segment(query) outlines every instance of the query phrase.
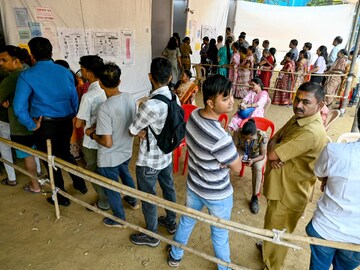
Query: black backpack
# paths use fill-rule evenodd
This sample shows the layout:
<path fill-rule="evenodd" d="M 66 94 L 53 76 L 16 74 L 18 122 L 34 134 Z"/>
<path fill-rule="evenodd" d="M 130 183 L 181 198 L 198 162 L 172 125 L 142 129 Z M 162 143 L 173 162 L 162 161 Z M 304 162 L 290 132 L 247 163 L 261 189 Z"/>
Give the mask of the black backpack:
<path fill-rule="evenodd" d="M 171 152 L 178 147 L 181 142 L 185 136 L 185 130 L 184 111 L 182 107 L 177 103 L 176 95 L 171 92 L 172 98 L 171 100 L 163 95 L 159 94 L 152 97 L 152 99 L 157 99 L 167 104 L 168 106 L 168 113 L 163 129 L 158 136 L 149 125 L 150 129 L 154 135 L 157 140 L 157 144 L 160 149 L 166 154 Z M 148 136 L 147 139 L 147 144 L 148 152 L 150 149 Z"/>

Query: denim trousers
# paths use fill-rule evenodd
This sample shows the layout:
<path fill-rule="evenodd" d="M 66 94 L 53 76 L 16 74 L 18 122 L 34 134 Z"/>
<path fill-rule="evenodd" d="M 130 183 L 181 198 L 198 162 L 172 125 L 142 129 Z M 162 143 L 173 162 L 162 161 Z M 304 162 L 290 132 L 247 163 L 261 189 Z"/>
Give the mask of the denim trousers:
<path fill-rule="evenodd" d="M 188 188 L 187 191 L 187 197 L 186 206 L 199 211 L 205 206 L 207 207 L 210 215 L 227 220 L 230 220 L 233 203 L 233 194 L 224 199 L 220 200 L 207 200 L 199 196 Z M 230 262 L 229 232 L 225 229 L 219 228 L 215 226 L 211 226 L 211 238 L 215 256 L 223 261 Z M 175 241 L 185 245 L 188 243 L 189 238 L 196 223 L 196 220 L 188 216 L 182 215 L 176 232 L 173 239 Z M 184 253 L 183 249 L 173 246 L 171 247 L 171 255 L 174 259 L 178 260 L 182 258 Z M 218 264 L 218 269 L 229 269 L 226 267 Z"/>
<path fill-rule="evenodd" d="M 0 143 L 0 149 L 1 157 L 10 162 L 13 163 L 13 158 L 12 153 L 11 146 L 4 143 Z M 10 127 L 9 123 L 1 121 L 0 122 L 0 137 L 9 140 L 11 140 L 10 135 Z M 12 181 L 16 181 L 15 169 L 9 165 L 5 164 L 4 165 L 8 178 L 8 180 Z"/>
<path fill-rule="evenodd" d="M 113 167 L 99 167 L 98 170 L 99 174 L 110 179 L 114 181 L 119 182 L 119 175 L 123 184 L 132 188 L 136 188 L 135 187 L 134 181 L 129 171 L 128 167 L 130 160 L 130 159 L 117 166 Z M 114 216 L 115 216 L 123 220 L 126 220 L 121 197 L 120 193 L 106 188 L 104 188 L 111 208 L 113 212 Z M 136 198 L 128 196 L 129 202 L 132 203 L 136 203 Z"/>
<path fill-rule="evenodd" d="M 354 269 L 360 265 L 360 252 L 353 251 L 321 246 L 315 245 L 310 245 L 311 251 L 310 270 L 328 270 L 332 264 L 334 270 L 349 270 Z M 314 228 L 311 220 L 306 227 L 306 232 L 308 236 L 325 239 L 319 235 Z"/>
<path fill-rule="evenodd" d="M 97 173 L 97 154 L 98 150 L 96 149 L 92 149 L 82 146 L 82 150 L 86 164 L 86 169 L 92 172 Z M 92 186 L 94 190 L 98 195 L 98 199 L 97 203 L 100 208 L 107 209 L 110 207 L 108 201 L 105 190 L 103 187 L 94 183 L 91 183 Z"/>
<path fill-rule="evenodd" d="M 163 198 L 167 200 L 172 202 L 176 202 L 176 193 L 174 187 L 174 183 L 172 175 L 172 162 L 166 168 L 159 170 L 154 169 L 146 166 L 136 166 L 136 173 L 138 188 L 142 191 L 156 196 L 156 183 L 158 179 L 163 194 Z M 158 232 L 158 221 L 157 206 L 143 201 L 142 204 L 142 211 L 144 215 L 146 225 L 146 229 L 156 233 Z M 172 211 L 166 209 L 166 218 L 170 223 L 174 223 L 176 219 L 176 213 Z"/>

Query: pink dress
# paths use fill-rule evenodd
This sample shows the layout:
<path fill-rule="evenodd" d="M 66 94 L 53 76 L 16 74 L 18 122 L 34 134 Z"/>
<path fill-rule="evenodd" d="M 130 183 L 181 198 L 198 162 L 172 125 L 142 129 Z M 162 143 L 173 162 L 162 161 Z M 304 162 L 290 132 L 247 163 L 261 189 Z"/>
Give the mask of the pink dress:
<path fill-rule="evenodd" d="M 255 109 L 251 115 L 251 117 L 264 117 L 264 107 L 269 100 L 270 102 L 268 92 L 264 91 L 260 91 L 257 95 L 255 92 L 251 91 L 244 97 L 243 101 L 248 104 L 255 103 L 259 104 L 258 105 Z M 235 113 L 229 124 L 229 130 L 232 131 L 236 131 L 238 130 L 243 119 L 239 117 L 237 113 Z"/>
<path fill-rule="evenodd" d="M 237 52 L 231 56 L 230 64 L 234 65 L 233 66 L 233 68 L 230 68 L 229 71 L 229 80 L 233 82 L 233 92 L 237 92 L 236 91 L 239 86 L 234 85 L 237 83 L 238 75 L 238 68 L 240 64 L 240 54 Z"/>

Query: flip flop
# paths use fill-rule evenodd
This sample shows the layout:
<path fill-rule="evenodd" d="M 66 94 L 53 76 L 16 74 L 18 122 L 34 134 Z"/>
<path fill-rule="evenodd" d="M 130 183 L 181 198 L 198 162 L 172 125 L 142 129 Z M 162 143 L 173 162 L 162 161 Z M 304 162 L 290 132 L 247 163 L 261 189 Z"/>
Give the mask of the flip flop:
<path fill-rule="evenodd" d="M 1 184 L 11 186 L 15 186 L 19 183 L 15 180 L 13 181 L 10 181 L 6 178 L 2 180 L 1 183 Z"/>
<path fill-rule="evenodd" d="M 26 191 L 32 193 L 38 194 L 36 193 L 41 193 L 41 190 L 37 191 L 32 190 L 29 185 L 30 184 L 26 184 L 23 188 L 25 192 Z"/>

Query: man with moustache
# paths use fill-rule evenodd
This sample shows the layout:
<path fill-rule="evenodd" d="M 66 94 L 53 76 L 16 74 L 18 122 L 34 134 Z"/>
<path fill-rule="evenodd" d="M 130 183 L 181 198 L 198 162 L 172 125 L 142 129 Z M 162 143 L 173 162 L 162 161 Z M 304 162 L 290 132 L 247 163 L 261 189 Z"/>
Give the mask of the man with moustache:
<path fill-rule="evenodd" d="M 323 126 L 320 111 L 324 104 L 324 97 L 325 95 L 323 87 L 316 83 L 308 82 L 301 85 L 297 91 L 293 106 L 294 115 L 274 136 L 269 142 L 268 147 L 268 159 L 263 192 L 267 199 L 267 207 L 264 224 L 264 228 L 270 230 L 285 230 L 289 233 L 293 232 L 307 205 L 311 192 L 316 181 L 314 170 L 315 161 L 326 144 L 326 132 Z M 276 245 L 270 242 L 264 242 L 262 250 L 265 269 L 284 269 L 284 263 L 288 248 L 284 246 Z"/>

